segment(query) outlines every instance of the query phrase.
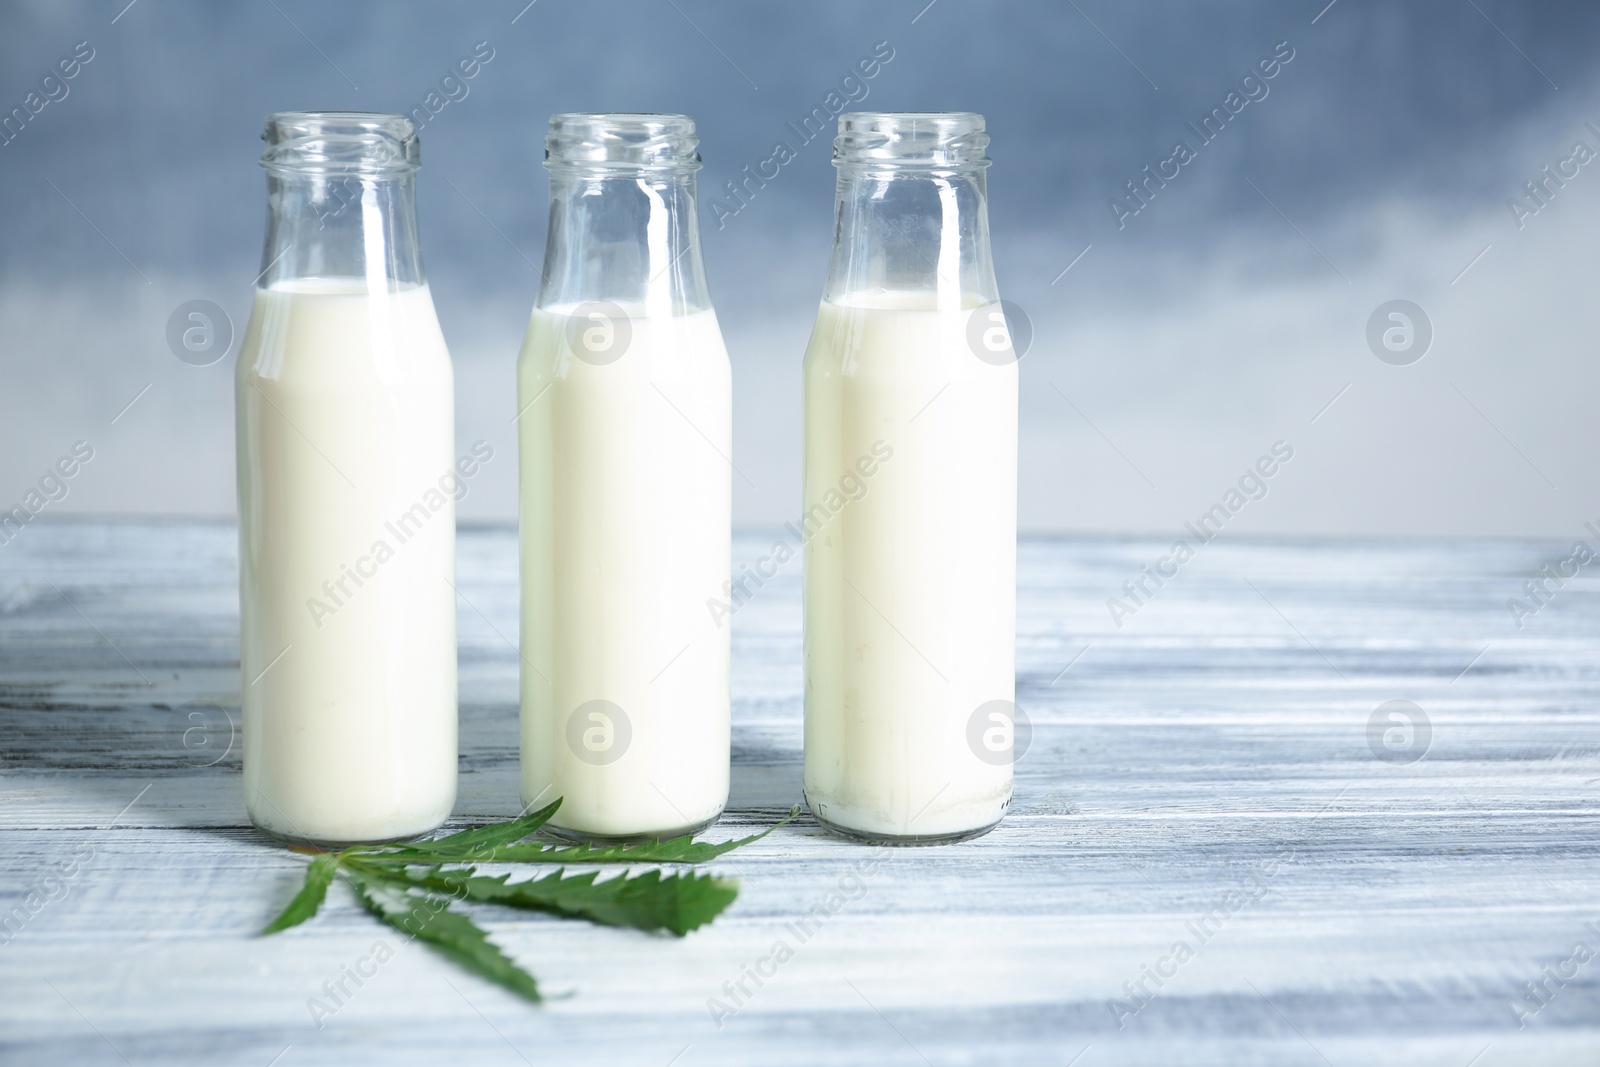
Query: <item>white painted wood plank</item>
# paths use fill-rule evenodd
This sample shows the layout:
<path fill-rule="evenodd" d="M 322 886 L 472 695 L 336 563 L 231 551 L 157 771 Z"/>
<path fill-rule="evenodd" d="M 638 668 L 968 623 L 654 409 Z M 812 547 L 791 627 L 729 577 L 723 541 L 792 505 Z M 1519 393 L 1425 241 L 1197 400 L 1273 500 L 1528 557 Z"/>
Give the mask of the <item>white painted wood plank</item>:
<path fill-rule="evenodd" d="M 1541 969 L 1562 964 L 1580 939 L 1600 951 L 1600 584 L 1572 581 L 1519 630 L 1504 601 L 1563 546 L 1503 543 L 1216 542 L 1116 629 L 1104 601 L 1166 550 L 1162 540 L 1033 539 L 1020 548 L 1019 699 L 1037 728 L 1011 816 L 985 839 L 939 849 L 878 851 L 827 837 L 806 819 L 721 864 L 744 883 L 740 901 L 712 927 L 679 941 L 484 908 L 485 925 L 551 989 L 576 993 L 536 1010 L 412 947 L 402 952 L 318 1030 L 306 1002 L 387 934 L 339 891 L 314 923 L 278 938 L 252 935 L 293 890 L 301 861 L 246 828 L 228 717 L 238 715 L 234 530 L 224 524 L 37 523 L 0 554 L 0 913 L 55 894 L 0 943 L 0 1059 L 9 1062 L 264 1064 L 391 1062 L 730 1064 L 1186 1063 L 1495 1065 L 1592 1062 L 1600 1057 L 1600 958 L 1557 986 Z M 515 532 L 481 527 L 461 535 L 462 784 L 458 823 L 516 811 Z M 714 836 L 742 833 L 798 800 L 800 747 L 798 568 L 771 580 L 736 616 L 733 810 Z M 1418 763 L 1382 763 L 1368 747 L 1368 716 L 1388 699 L 1415 700 L 1431 718 L 1432 743 Z M 1202 943 L 1189 926 L 1211 913 L 1274 856 L 1291 857 Z M 782 939 L 796 951 L 761 988 L 745 975 Z M 1141 979 L 1156 995 L 1119 1027 L 1112 1001 Z M 1196 951 L 1159 989 L 1147 975 L 1181 939 Z M 1511 1007 L 1539 979 L 1554 993 L 1535 1015 Z M 45 882 L 55 862 L 90 855 L 64 887 Z M 803 941 L 792 923 L 838 903 Z M 740 537 L 736 551 L 752 559 L 771 538 Z"/>

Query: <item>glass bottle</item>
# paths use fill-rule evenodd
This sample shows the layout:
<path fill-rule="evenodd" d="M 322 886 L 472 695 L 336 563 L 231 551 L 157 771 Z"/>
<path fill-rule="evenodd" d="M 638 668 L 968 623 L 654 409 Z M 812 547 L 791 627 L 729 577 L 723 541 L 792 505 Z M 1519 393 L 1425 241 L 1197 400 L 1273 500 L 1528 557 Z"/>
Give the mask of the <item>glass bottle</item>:
<path fill-rule="evenodd" d="M 410 120 L 398 115 L 308 111 L 272 115 L 265 128 L 268 218 L 262 270 L 236 371 L 237 477 L 239 499 L 242 698 L 246 803 L 254 824 L 280 837 L 326 844 L 393 840 L 424 833 L 445 821 L 454 803 L 457 765 L 457 704 L 454 570 L 455 502 L 465 483 L 453 457 L 453 372 L 421 265 L 414 200 L 418 145 Z"/>
<path fill-rule="evenodd" d="M 729 765 L 729 627 L 711 605 L 725 596 L 729 577 L 731 510 L 731 373 L 701 264 L 694 178 L 700 165 L 693 119 L 677 114 L 565 114 L 550 119 L 545 165 L 552 181 L 544 276 L 518 362 L 520 504 L 522 799 L 530 808 L 564 798 L 549 828 L 584 838 L 650 838 L 688 833 L 715 822 L 727 802 Z"/>
<path fill-rule="evenodd" d="M 817 821 L 841 834 L 873 842 L 903 844 L 948 841 L 983 833 L 999 821 L 1011 801 L 1014 713 L 1017 367 L 998 300 L 987 227 L 983 117 L 976 114 L 851 113 L 840 116 L 834 159 L 838 172 L 835 242 L 828 280 L 804 364 L 804 499 L 805 794 Z"/>

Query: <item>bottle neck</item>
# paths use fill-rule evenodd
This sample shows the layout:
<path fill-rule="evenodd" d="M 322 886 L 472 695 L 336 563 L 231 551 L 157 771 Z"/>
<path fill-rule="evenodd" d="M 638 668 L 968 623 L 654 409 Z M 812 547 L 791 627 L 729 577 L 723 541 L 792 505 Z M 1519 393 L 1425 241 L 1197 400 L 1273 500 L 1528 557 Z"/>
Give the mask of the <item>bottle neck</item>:
<path fill-rule="evenodd" d="M 946 168 L 896 168 L 879 163 L 872 166 L 840 166 L 836 212 L 835 241 L 824 299 L 833 303 L 873 305 L 879 303 L 943 310 L 969 308 L 999 299 L 990 249 L 984 171 L 981 166 Z"/>
<path fill-rule="evenodd" d="M 268 170 L 268 217 L 260 287 L 267 288 L 304 279 L 333 279 L 375 292 L 425 284 L 416 220 L 414 171 L 382 174 L 300 171 L 277 168 Z"/>
<path fill-rule="evenodd" d="M 537 306 L 548 310 L 604 300 L 649 315 L 680 315 L 711 308 L 699 241 L 694 172 L 678 168 L 620 168 L 563 164 L 551 165 L 551 200 L 546 253 Z"/>

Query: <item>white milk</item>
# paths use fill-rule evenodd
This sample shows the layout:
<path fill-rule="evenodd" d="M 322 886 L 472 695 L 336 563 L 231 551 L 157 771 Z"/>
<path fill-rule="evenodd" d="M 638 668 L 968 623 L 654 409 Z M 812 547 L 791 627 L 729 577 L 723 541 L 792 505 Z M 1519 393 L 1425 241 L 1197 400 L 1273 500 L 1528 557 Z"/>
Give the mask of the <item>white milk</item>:
<path fill-rule="evenodd" d="M 854 471 L 865 491 L 810 527 L 805 554 L 805 791 L 815 816 L 837 827 L 874 836 L 911 837 L 953 835 L 989 827 L 1004 814 L 1013 788 L 1008 751 L 997 765 L 979 758 L 969 744 L 969 721 L 981 704 L 1014 700 L 1017 373 L 1015 361 L 997 365 L 976 358 L 966 339 L 972 307 L 934 311 L 934 293 L 875 293 L 822 304 L 804 364 L 805 414 L 804 507 L 839 500 L 841 480 Z"/>
<path fill-rule="evenodd" d="M 236 375 L 241 547 L 241 628 L 246 802 L 254 822 L 284 836 L 332 843 L 392 839 L 426 832 L 447 818 L 455 799 L 457 748 L 452 368 L 426 285 L 370 296 L 359 279 L 305 279 L 257 292 Z"/>
<path fill-rule="evenodd" d="M 535 309 L 519 359 L 518 388 L 520 467 L 522 617 L 522 800 L 531 807 L 565 797 L 553 825 L 576 833 L 601 836 L 656 835 L 698 827 L 718 817 L 727 801 L 729 756 L 729 630 L 714 623 L 706 601 L 724 595 L 730 571 L 731 477 L 731 369 L 714 312 L 652 316 L 628 307 L 628 346 L 614 362 L 588 362 L 573 355 L 565 309 Z M 601 346 L 617 342 L 611 335 L 593 338 Z"/>

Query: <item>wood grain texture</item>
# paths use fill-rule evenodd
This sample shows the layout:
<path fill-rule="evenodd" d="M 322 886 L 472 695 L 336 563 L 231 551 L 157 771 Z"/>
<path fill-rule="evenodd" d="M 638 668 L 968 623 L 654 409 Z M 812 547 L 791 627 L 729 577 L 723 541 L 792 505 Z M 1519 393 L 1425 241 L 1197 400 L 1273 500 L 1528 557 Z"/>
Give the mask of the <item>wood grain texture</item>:
<path fill-rule="evenodd" d="M 313 923 L 270 939 L 255 933 L 295 890 L 303 862 L 247 828 L 239 782 L 235 533 L 223 525 L 38 521 L 0 552 L 0 920 L 0 1061 L 23 1064 L 678 1064 L 1302 1064 L 1479 1066 L 1600 1063 L 1600 959 L 1573 960 L 1576 944 L 1600 950 L 1600 584 L 1579 577 L 1519 629 L 1505 602 L 1563 546 L 1504 543 L 1213 542 L 1117 629 L 1105 601 L 1167 550 L 1159 540 L 1027 540 L 1020 549 L 1018 700 L 1034 724 L 1012 814 L 987 838 L 937 849 L 877 850 L 832 839 L 804 818 L 718 866 L 742 879 L 741 898 L 715 925 L 680 941 L 485 908 L 479 914 L 496 939 L 564 998 L 535 1010 L 414 946 L 404 946 L 318 1028 L 307 1003 L 388 935 L 339 888 Z M 516 812 L 516 537 L 510 528 L 464 528 L 460 541 L 461 786 L 456 825 Z M 792 565 L 735 615 L 733 808 L 711 837 L 749 832 L 799 800 L 801 744 L 799 571 Z M 1432 731 L 1423 757 L 1405 764 L 1375 757 L 1368 723 L 1378 705 L 1399 698 L 1422 707 Z M 793 952 L 758 986 L 746 976 L 781 940 Z M 735 550 L 753 560 L 773 538 L 751 534 Z M 1152 994 L 1143 1005 L 1123 985 L 1142 981 Z M 1528 999 L 1527 982 L 1543 982 L 1547 1004 Z"/>

